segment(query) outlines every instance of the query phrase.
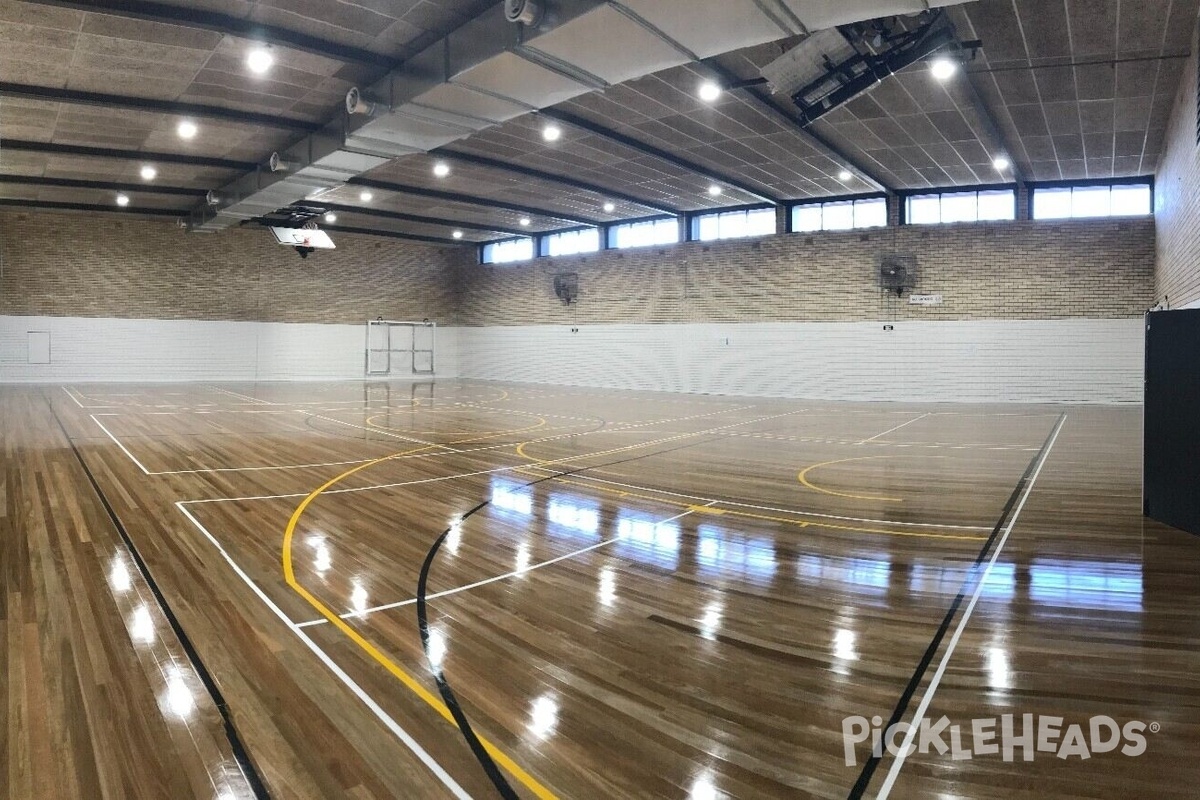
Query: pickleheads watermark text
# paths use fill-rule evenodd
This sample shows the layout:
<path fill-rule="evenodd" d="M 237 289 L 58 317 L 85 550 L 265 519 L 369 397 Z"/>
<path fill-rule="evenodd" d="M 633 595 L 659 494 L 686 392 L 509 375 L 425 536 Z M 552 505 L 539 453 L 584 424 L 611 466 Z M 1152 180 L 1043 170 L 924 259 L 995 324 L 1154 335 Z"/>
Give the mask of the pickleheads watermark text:
<path fill-rule="evenodd" d="M 992 718 L 973 719 L 967 724 L 952 723 L 945 715 L 937 720 L 923 719 L 917 728 L 906 722 L 898 722 L 884 729 L 882 717 L 851 716 L 843 719 L 842 726 L 846 766 L 858 765 L 858 746 L 870 740 L 872 756 L 882 757 L 885 752 L 891 756 L 935 753 L 956 760 L 967 760 L 981 756 L 999 756 L 1007 763 L 1019 758 L 1032 762 L 1038 754 L 1052 755 L 1060 759 L 1089 759 L 1094 755 L 1118 752 L 1125 757 L 1138 757 L 1147 750 L 1147 735 L 1159 732 L 1159 725 L 1135 720 L 1122 723 L 1108 716 L 1093 716 L 1085 723 L 1067 723 L 1063 717 L 1027 713 L 1018 717 L 1010 714 Z"/>

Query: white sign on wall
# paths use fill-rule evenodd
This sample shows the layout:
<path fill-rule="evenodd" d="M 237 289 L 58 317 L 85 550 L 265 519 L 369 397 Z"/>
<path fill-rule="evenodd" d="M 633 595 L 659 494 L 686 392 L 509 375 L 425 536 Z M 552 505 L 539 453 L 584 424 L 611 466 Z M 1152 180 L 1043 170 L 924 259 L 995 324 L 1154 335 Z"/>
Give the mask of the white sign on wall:
<path fill-rule="evenodd" d="M 930 306 L 941 305 L 943 302 L 943 296 L 940 294 L 913 294 L 909 296 L 909 304 L 925 306 Z"/>
<path fill-rule="evenodd" d="M 49 331 L 28 331 L 28 359 L 27 363 L 45 365 L 51 363 L 51 335 Z"/>

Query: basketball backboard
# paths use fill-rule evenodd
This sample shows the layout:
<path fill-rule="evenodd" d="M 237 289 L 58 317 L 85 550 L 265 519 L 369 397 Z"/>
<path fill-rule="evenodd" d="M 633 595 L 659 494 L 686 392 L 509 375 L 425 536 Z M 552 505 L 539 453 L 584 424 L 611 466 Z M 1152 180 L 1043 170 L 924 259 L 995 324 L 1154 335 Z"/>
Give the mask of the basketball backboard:
<path fill-rule="evenodd" d="M 278 242 L 283 245 L 295 247 L 303 247 L 321 249 L 333 249 L 337 248 L 327 233 L 318 229 L 286 228 L 271 227 L 271 230 Z"/>

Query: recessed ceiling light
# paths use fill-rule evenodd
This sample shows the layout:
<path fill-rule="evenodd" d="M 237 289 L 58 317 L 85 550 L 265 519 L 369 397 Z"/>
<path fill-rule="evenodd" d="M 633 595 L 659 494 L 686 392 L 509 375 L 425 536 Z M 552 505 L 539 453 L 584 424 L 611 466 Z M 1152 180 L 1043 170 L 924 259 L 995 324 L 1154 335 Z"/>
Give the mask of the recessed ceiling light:
<path fill-rule="evenodd" d="M 1010 162 L 1008 158 L 1003 156 L 998 156 L 993 160 L 993 165 L 996 170 L 1002 172 L 1006 170 L 1010 167 Z"/>
<path fill-rule="evenodd" d="M 363 191 L 360 195 L 360 200 L 363 202 L 371 202 L 373 199 L 373 194 L 368 191 Z"/>
<path fill-rule="evenodd" d="M 451 171 L 450 166 L 444 162 L 437 162 L 433 168 L 434 175 L 438 177 L 445 177 L 449 175 Z"/>
<path fill-rule="evenodd" d="M 143 165 L 140 171 L 141 178 L 145 181 L 153 181 L 157 176 L 157 169 L 151 165 Z"/>
<path fill-rule="evenodd" d="M 452 235 L 454 239 L 459 239 L 463 238 L 464 233 L 460 230 L 454 230 Z"/>
<path fill-rule="evenodd" d="M 179 123 L 177 130 L 178 135 L 185 140 L 194 138 L 198 132 L 198 128 L 196 124 L 188 120 L 184 120 Z"/>
<path fill-rule="evenodd" d="M 247 65 L 250 70 L 256 74 L 262 75 L 269 71 L 274 63 L 274 59 L 270 52 L 264 48 L 258 48 L 251 51 L 247 57 Z"/>
<path fill-rule="evenodd" d="M 519 219 L 519 224 L 524 227 L 528 227 L 531 223 L 531 219 L 527 217 Z"/>
<path fill-rule="evenodd" d="M 326 222 L 331 224 L 336 223 L 337 219 L 337 215 L 333 213 L 327 213 L 324 218 Z"/>
<path fill-rule="evenodd" d="M 700 99 L 706 102 L 713 102 L 720 98 L 722 93 L 722 89 L 716 82 L 708 81 L 701 84 L 698 90 L 698 95 Z"/>
<path fill-rule="evenodd" d="M 852 179 L 853 177 L 852 173 L 848 170 L 842 170 L 838 176 L 839 181 L 846 182 Z"/>
<path fill-rule="evenodd" d="M 933 77 L 940 81 L 945 81 L 952 77 L 956 72 L 958 68 L 957 64 L 949 58 L 944 56 L 936 59 L 931 63 L 930 70 Z"/>
<path fill-rule="evenodd" d="M 615 204 L 611 202 L 606 202 L 603 206 L 604 212 L 609 213 L 613 213 L 615 210 Z"/>
<path fill-rule="evenodd" d="M 127 195 L 123 194 L 118 194 L 116 197 L 116 204 L 120 207 L 125 207 L 129 205 L 130 199 Z"/>
<path fill-rule="evenodd" d="M 708 188 L 708 194 L 714 197 L 719 196 L 723 193 L 723 189 L 719 186 L 714 184 Z"/>
<path fill-rule="evenodd" d="M 558 141 L 562 135 L 562 129 L 556 125 L 552 124 L 548 124 L 543 128 L 542 135 L 545 141 L 550 142 Z"/>

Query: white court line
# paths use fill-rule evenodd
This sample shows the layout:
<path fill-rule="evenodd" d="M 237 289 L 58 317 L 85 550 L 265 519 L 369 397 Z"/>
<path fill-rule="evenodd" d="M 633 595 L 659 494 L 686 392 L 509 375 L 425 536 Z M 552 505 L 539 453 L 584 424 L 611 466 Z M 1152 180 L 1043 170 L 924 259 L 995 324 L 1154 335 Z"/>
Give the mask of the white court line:
<path fill-rule="evenodd" d="M 250 396 L 241 394 L 233 391 L 220 388 L 220 387 L 209 385 L 208 388 L 226 395 L 249 401 L 257 404 L 273 406 L 278 404 Z"/>
<path fill-rule="evenodd" d="M 385 430 L 378 431 L 412 443 L 435 447 L 457 454 L 467 454 L 503 449 L 513 446 L 509 442 L 472 448 L 456 448 L 448 444 L 438 444 L 396 434 L 389 434 Z M 570 431 L 552 436 L 543 437 L 525 442 L 531 444 L 596 433 L 619 433 L 660 424 L 663 420 L 653 421 L 597 430 L 577 432 Z M 325 465 L 288 465 L 276 467 L 226 468 L 222 470 L 199 470 L 146 473 L 153 475 L 176 474 L 189 474 L 193 472 L 223 471 L 278 470 L 302 468 L 308 466 L 331 466 L 335 464 Z M 303 497 L 305 494 L 288 494 L 284 495 L 224 498 L 185 501 L 189 503 L 202 503 L 281 499 Z M 427 453 L 425 454 L 414 454 L 383 459 L 389 461 L 430 458 L 442 456 L 446 453 Z M 374 428 L 366 428 L 350 423 L 318 415 L 305 411 L 299 411 L 312 417 L 368 431 L 378 430 Z M 465 477 L 513 469 L 519 469 L 522 465 L 449 477 Z M 344 462 L 348 465 L 380 460 L 380 459 L 365 459 L 356 461 Z M 343 490 L 327 492 L 329 494 L 341 493 L 360 490 Z M 410 484 L 395 484 L 384 487 L 366 487 L 369 488 L 388 488 Z M 699 416 L 714 416 L 724 412 L 716 412 Z M 752 407 L 741 407 L 734 410 L 744 410 Z M 668 423 L 681 420 L 664 420 Z M 680 419 L 694 419 L 694 416 Z M 682 434 L 683 437 L 696 434 Z M 760 420 L 751 420 L 744 424 Z M 801 411 L 789 413 L 801 413 Z"/>
<path fill-rule="evenodd" d="M 887 430 L 881 433 L 869 438 L 861 440 L 858 444 L 865 444 L 881 438 L 889 434 L 928 417 L 931 412 L 929 412 Z"/>
<path fill-rule="evenodd" d="M 528 567 L 522 570 L 516 570 L 466 585 L 428 595 L 425 596 L 428 601 L 452 595 L 528 573 L 561 562 L 606 546 L 620 540 L 620 536 L 610 538 L 589 546 Z M 412 605 L 418 601 L 415 597 L 407 600 L 371 607 L 361 611 L 349 612 L 338 615 L 342 619 L 352 619 L 364 617 L 369 614 Z M 672 522 L 694 513 L 693 508 L 671 517 L 657 522 L 656 526 Z M 298 627 L 309 627 L 329 622 L 326 617 L 297 624 Z M 707 507 L 714 504 L 708 502 Z"/>
<path fill-rule="evenodd" d="M 868 443 L 882 447 L 966 450 L 1037 452 L 1041 446 L 1000 446 L 983 443 L 916 442 L 893 442 L 879 441 L 871 442 L 821 437 L 802 437 L 747 433 L 748 434 L 726 434 L 731 438 L 745 438 L 802 443 L 809 443 L 843 445 L 854 445 Z"/>
<path fill-rule="evenodd" d="M 339 462 L 331 462 L 320 464 L 296 465 L 269 467 L 214 468 L 190 470 L 164 471 L 150 471 L 138 460 L 112 432 L 99 421 L 98 416 L 121 416 L 113 414 L 91 414 L 90 417 L 144 474 L 148 476 L 178 475 L 180 474 L 238 472 L 297 469 L 349 465 L 363 463 L 374 459 L 367 459 Z"/>
<path fill-rule="evenodd" d="M 76 405 L 82 409 L 86 408 L 70 391 L 66 386 L 62 386 L 64 393 L 74 401 Z"/>
<path fill-rule="evenodd" d="M 898 777 L 913 739 L 925 715 L 963 632 L 973 612 L 985 584 L 1030 495 L 1066 420 L 1066 415 L 1062 414 L 1046 447 L 1008 524 L 1004 530 L 984 570 L 979 578 L 975 589 L 932 679 L 923 696 L 900 748 L 877 795 L 877 800 L 886 800 Z"/>
<path fill-rule="evenodd" d="M 237 472 L 270 471 L 279 471 L 337 466 L 347 466 L 379 460 L 375 458 L 307 464 L 225 468 L 204 468 L 188 470 L 150 471 L 142 465 L 116 437 L 95 418 L 99 416 L 128 416 L 114 413 L 101 413 L 89 415 L 137 466 L 148 476 Z M 462 449 L 440 444 L 436 445 L 418 439 L 406 439 L 406 441 L 434 446 L 445 449 L 457 454 L 466 454 L 508 448 L 512 443 L 504 443 L 473 448 Z M 536 440 L 538 442 L 592 433 L 598 431 L 586 431 L 582 432 L 569 432 Z M 445 453 L 402 456 L 386 459 L 390 461 L 439 456 Z M 298 411 L 310 416 L 358 428 L 359 426 L 333 419 L 319 416 L 306 411 Z M 266 411 L 256 413 L 296 413 L 293 408 L 282 412 Z M 619 432 L 626 429 L 614 429 L 605 430 L 605 432 Z M 232 500 L 245 498 L 219 498 Z M 235 432 L 224 435 L 241 435 Z M 301 495 L 287 495 L 283 497 L 303 496 Z M 210 502 L 197 500 L 185 502 Z M 254 413 L 256 412 L 229 412 L 233 413 Z M 377 430 L 372 428 L 361 428 L 365 430 Z M 380 433 L 388 433 L 380 429 Z"/>
<path fill-rule="evenodd" d="M 171 475 L 274 471 L 282 471 L 319 468 L 335 466 L 350 466 L 379 460 L 378 457 L 353 460 L 305 464 L 244 467 L 210 468 L 150 472 L 149 475 Z M 457 454 L 465 454 L 511 447 L 511 442 L 474 448 L 460 449 L 450 447 L 453 443 L 446 445 L 437 445 L 451 450 Z M 423 454 L 415 454 L 385 459 L 391 461 L 397 461 L 441 455 L 445 453 Z M 565 426 L 556 426 L 545 430 L 560 429 Z M 456 443 L 470 443 L 470 439 Z M 568 433 L 562 435 L 581 435 Z M 233 433 L 224 435 L 239 435 Z"/>
<path fill-rule="evenodd" d="M 358 412 L 358 409 L 326 408 L 310 410 L 291 407 L 281 408 L 277 407 L 265 409 L 258 407 L 237 409 L 213 406 L 208 408 L 182 408 L 182 410 L 164 411 L 153 411 L 126 413 L 114 412 L 96 412 L 97 416 L 117 416 L 134 418 L 138 419 L 153 416 L 215 415 L 222 414 L 239 414 L 270 415 L 293 414 L 298 412 L 307 413 L 315 411 L 328 413 L 350 411 Z M 365 413 L 376 409 L 363 409 Z"/>
<path fill-rule="evenodd" d="M 603 479 L 586 475 L 560 475 L 560 477 L 586 481 L 695 501 L 709 501 L 705 505 L 717 504 L 731 507 L 790 514 L 839 521 L 871 523 L 898 526 L 943 529 L 991 531 L 993 526 L 974 526 L 946 524 L 904 522 L 884 519 L 860 518 L 754 504 L 704 497 L 644 486 Z M 535 464 L 529 464 L 526 468 L 541 470 L 547 472 L 555 472 Z"/>
<path fill-rule="evenodd" d="M 91 415 L 94 421 L 97 416 L 124 416 L 177 415 L 181 413 L 207 414 L 214 413 L 286 414 L 299 413 L 318 419 L 368 432 L 377 432 L 383 435 L 409 442 L 439 448 L 460 454 L 508 448 L 510 443 L 463 449 L 405 436 L 389 430 L 377 427 L 366 427 L 329 417 L 303 409 L 288 408 L 265 410 L 228 410 L 173 412 L 149 412 L 145 414 L 122 414 L 114 412 L 101 412 Z M 149 471 L 120 443 L 114 435 L 101 425 L 110 438 L 139 466 L 147 476 L 270 471 L 279 471 L 353 465 L 375 460 L 366 459 L 307 464 L 225 468 L 202 468 L 185 470 Z M 731 409 L 680 418 L 650 421 L 591 431 L 568 432 L 548 437 L 542 437 L 528 442 L 535 443 L 600 432 L 619 432 L 661 424 L 684 421 L 738 411 L 752 409 L 754 406 L 742 406 Z M 594 423 L 595 419 L 559 416 L 555 418 Z M 541 415 L 530 412 L 515 412 L 541 418 L 554 415 Z M 440 454 L 428 454 L 423 456 L 407 456 L 402 458 L 427 457 Z M 236 432 L 215 435 L 237 436 Z"/>
<path fill-rule="evenodd" d="M 279 619 L 299 638 L 338 679 L 372 711 L 375 715 L 439 780 L 458 800 L 471 800 L 471 796 L 446 772 L 444 768 L 365 691 L 338 665 L 252 581 L 216 539 L 184 506 L 182 502 L 176 502 L 176 506 L 188 519 L 212 544 L 240 578 Z"/>
<path fill-rule="evenodd" d="M 256 399 L 252 402 L 233 403 L 229 406 L 265 405 L 288 406 L 338 405 L 365 406 L 370 407 L 372 400 L 318 400 L 273 402 Z M 102 409 L 117 408 L 122 409 L 155 408 L 189 409 L 202 406 L 218 407 L 214 403 L 162 404 L 134 403 L 103 403 L 96 405 L 85 405 L 75 400 L 80 407 L 86 409 Z M 511 398 L 493 398 L 480 400 L 475 396 L 466 396 L 441 398 L 441 402 L 468 405 L 460 401 L 476 399 L 479 405 L 504 401 Z M 427 408 L 428 406 L 413 406 L 411 399 L 407 406 L 396 406 L 396 408 Z M 76 391 L 81 399 L 99 400 Z M 138 396 L 134 395 L 105 395 L 108 396 Z M 63 390 L 70 393 L 64 385 Z M 220 390 L 210 385 L 210 388 Z M 419 401 L 423 398 L 415 398 Z"/>
<path fill-rule="evenodd" d="M 539 462 L 540 465 L 564 463 L 602 455 L 607 455 L 708 434 L 730 428 L 802 413 L 795 411 L 748 420 L 719 427 L 676 435 L 618 448 Z M 529 463 L 424 479 L 326 491 L 323 495 L 345 494 L 442 482 L 461 478 L 510 472 L 536 465 Z M 186 501 L 189 505 L 227 502 L 244 502 L 307 497 L 312 492 L 286 494 L 202 499 Z M 458 454 L 474 452 L 474 450 L 458 450 L 442 445 L 434 445 Z M 587 435 L 567 433 L 549 439 Z M 615 432 L 619 429 L 609 430 L 596 432 Z M 531 440 L 531 443 L 546 440 Z M 389 461 L 398 459 L 380 459 Z"/>
<path fill-rule="evenodd" d="M 668 496 L 759 511 L 767 511 L 836 521 L 855 522 L 935 529 L 990 531 L 992 527 L 945 524 L 904 522 L 882 519 L 852 517 L 710 498 L 587 476 L 576 476 L 576 479 Z M 153 472 L 146 469 L 115 436 L 96 419 L 96 415 L 90 415 L 104 431 L 147 476 L 201 473 L 282 470 L 355 465 L 377 459 L 368 459 L 305 465 L 289 465 L 274 467 L 223 468 L 195 470 Z M 420 483 L 524 469 L 549 470 L 537 463 L 526 463 L 514 466 L 419 481 L 366 487 L 348 490 L 333 490 L 327 494 L 363 491 L 368 489 L 393 488 Z M 187 504 L 201 504 L 227 502 L 259 501 L 305 497 L 307 492 L 279 495 L 202 499 L 183 501 Z M 570 432 L 533 440 L 529 443 L 537 443 L 600 432 L 617 433 L 656 424 L 660 421 L 579 433 Z M 442 445 L 436 445 L 457 454 L 469 454 L 507 448 L 509 443 L 462 449 Z M 403 456 L 387 460 L 392 461 L 438 457 L 446 453 L 428 453 Z M 679 435 L 675 438 L 707 434 L 723 428 L 715 428 L 707 431 Z M 552 464 L 588 456 L 583 455 L 572 458 L 546 462 Z M 642 445 L 631 445 L 627 449 L 658 443 L 665 440 L 656 440 Z M 769 417 L 736 424 L 730 427 L 775 418 Z M 331 418 L 317 417 L 341 424 L 349 424 Z M 421 440 L 408 439 L 411 443 L 430 444 Z M 115 414 L 100 414 L 104 416 L 122 416 Z M 799 411 L 778 416 L 803 413 Z"/>
<path fill-rule="evenodd" d="M 378 457 L 352 460 L 303 464 L 242 467 L 210 468 L 199 468 L 186 470 L 146 471 L 145 474 L 152 476 L 196 474 L 299 470 L 337 466 L 350 466 L 380 460 Z M 511 442 L 472 448 L 460 449 L 444 445 L 436 445 L 458 454 L 466 454 L 512 447 Z M 415 454 L 385 459 L 389 461 L 396 461 L 445 455 L 445 453 L 433 453 L 431 454 Z M 582 434 L 587 432 L 568 432 L 551 438 L 556 438 Z M 236 431 L 220 435 L 226 436 L 241 436 Z M 94 416 L 123 416 L 114 414 L 99 414 Z M 116 437 L 110 433 L 109 437 L 116 441 Z M 555 426 L 552 430 L 563 426 Z M 325 435 L 318 431 L 317 435 Z M 144 438 L 138 436 L 132 438 Z"/>
<path fill-rule="evenodd" d="M 220 473 L 270 471 L 281 471 L 319 468 L 337 466 L 350 466 L 369 462 L 377 459 L 360 459 L 354 460 L 292 465 L 245 467 L 219 468 L 204 468 L 188 470 L 160 471 L 147 473 L 155 476 L 170 475 Z"/>
<path fill-rule="evenodd" d="M 754 406 L 743 406 L 738 408 L 672 419 L 657 420 L 591 431 L 565 433 L 550 437 L 542 437 L 526 442 L 529 444 L 559 439 L 571 436 L 582 436 L 591 434 L 620 432 L 662 424 L 686 421 L 728 413 L 732 411 L 751 410 Z M 475 451 L 470 449 L 465 450 L 416 438 L 408 437 L 379 427 L 366 427 L 304 411 L 300 411 L 311 417 L 365 431 L 382 433 L 404 441 L 417 444 L 446 449 L 456 453 L 467 453 Z M 511 445 L 505 444 L 479 449 L 494 449 Z M 753 420 L 740 424 L 777 418 L 775 417 L 766 417 L 759 420 Z M 785 416 L 805 411 L 801 410 L 775 416 Z M 686 436 L 697 435 L 710 432 L 703 431 L 695 434 L 682 434 Z"/>
<path fill-rule="evenodd" d="M 298 413 L 306 414 L 311 418 L 319 419 L 325 421 L 373 433 L 377 433 L 411 443 L 420 444 L 432 447 L 441 447 L 456 452 L 462 452 L 450 447 L 423 440 L 405 436 L 383 428 L 362 426 L 302 410 Z"/>
<path fill-rule="evenodd" d="M 121 450 L 146 476 L 153 474 L 114 436 L 111 431 L 100 422 L 95 415 L 89 415 L 91 419 L 96 423 Z"/>

